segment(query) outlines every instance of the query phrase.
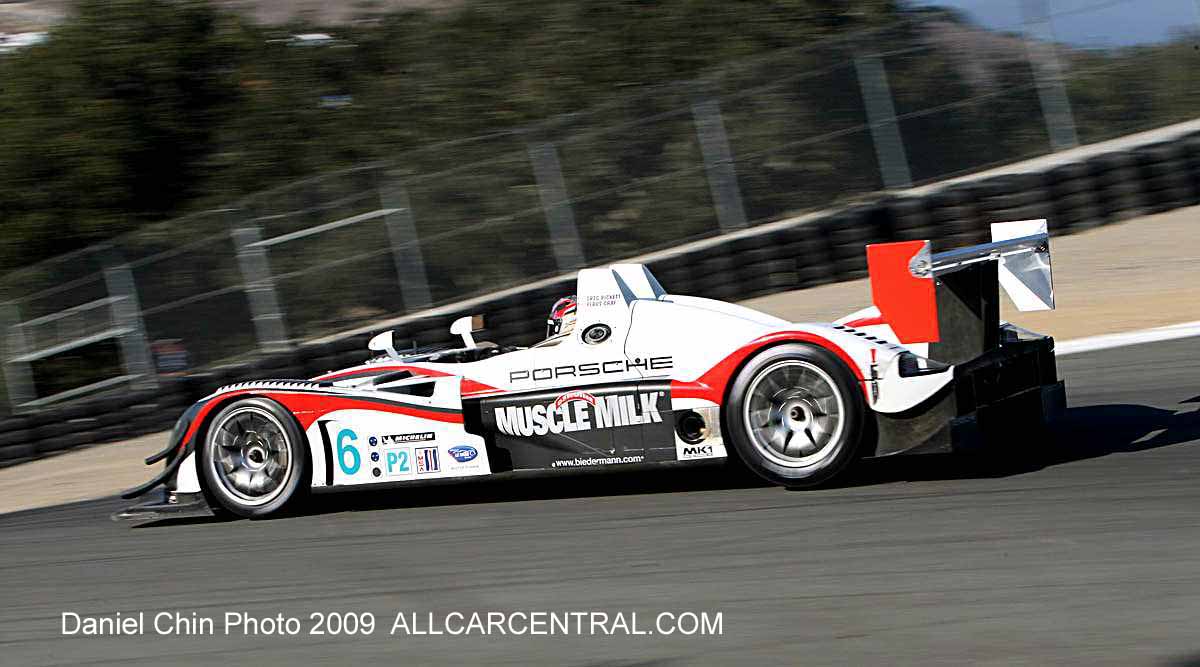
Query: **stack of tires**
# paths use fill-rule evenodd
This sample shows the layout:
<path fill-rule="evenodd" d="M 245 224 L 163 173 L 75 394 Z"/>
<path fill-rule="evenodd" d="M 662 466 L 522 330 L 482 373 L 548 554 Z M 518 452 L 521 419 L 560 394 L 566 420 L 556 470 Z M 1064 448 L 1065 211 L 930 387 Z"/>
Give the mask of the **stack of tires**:
<path fill-rule="evenodd" d="M 71 408 L 40 413 L 35 416 L 38 425 L 35 430 L 37 452 L 39 456 L 46 456 L 87 444 L 92 441 L 92 431 L 97 423 L 94 418 L 76 416 L 81 413 L 80 406 L 71 406 Z"/>
<path fill-rule="evenodd" d="M 24 416 L 12 416 L 0 420 L 0 467 L 17 464 L 32 459 L 36 456 L 35 437 L 30 418 Z"/>
<path fill-rule="evenodd" d="M 1049 224 L 1051 232 L 1057 234 L 1069 234 L 1106 224 L 1107 218 L 1098 196 L 1096 182 L 1091 171 L 1086 165 L 1079 163 L 1069 163 L 1052 168 L 1047 173 L 1045 179 L 1051 195 L 1051 209 L 1049 215 Z"/>
<path fill-rule="evenodd" d="M 1052 191 L 1042 173 L 1018 173 L 997 176 L 980 181 L 971 185 L 978 196 L 978 204 L 981 216 L 980 233 L 970 242 L 977 243 L 990 241 L 990 223 L 1040 219 L 1047 219 L 1053 225 Z"/>
<path fill-rule="evenodd" d="M 728 244 L 731 252 L 736 261 L 736 274 L 739 286 L 737 298 L 742 299 L 794 289 L 799 283 L 797 268 L 797 257 L 791 253 L 785 240 L 784 229 L 780 228 L 767 233 L 741 237 Z"/>
<path fill-rule="evenodd" d="M 739 296 L 741 289 L 738 276 L 738 261 L 725 244 L 716 244 L 687 253 L 687 257 L 691 261 L 694 279 L 695 295 L 721 300 L 736 300 Z"/>
<path fill-rule="evenodd" d="M 131 402 L 121 410 L 126 418 L 125 424 L 128 430 L 127 437 L 134 437 L 159 432 L 170 428 L 181 412 L 184 406 L 180 406 L 178 410 L 171 410 L 160 404 L 152 394 L 140 392 L 131 397 Z"/>
<path fill-rule="evenodd" d="M 667 292 L 677 294 L 690 294 L 695 293 L 694 287 L 695 279 L 687 258 L 683 255 L 674 255 L 654 260 L 648 265 L 652 273 Z"/>
<path fill-rule="evenodd" d="M 988 226 L 979 205 L 978 183 L 971 186 L 954 186 L 935 191 L 926 197 L 926 204 L 933 233 L 930 237 L 933 251 L 938 252 L 958 247 L 974 244 L 986 238 Z"/>
<path fill-rule="evenodd" d="M 159 386 L 118 392 L 91 397 L 71 404 L 47 408 L 29 414 L 13 416 L 0 421 L 0 465 L 7 465 L 50 455 L 88 445 L 117 441 L 168 429 L 185 407 L 196 399 L 196 378 L 160 378 Z"/>
<path fill-rule="evenodd" d="M 885 201 L 883 205 L 886 209 L 889 222 L 891 236 L 895 241 L 930 240 L 936 237 L 939 232 L 934 226 L 926 200 L 922 197 L 899 197 Z"/>
<path fill-rule="evenodd" d="M 1104 218 L 1108 223 L 1130 219 L 1147 213 L 1149 208 L 1143 193 L 1141 182 L 1141 175 L 1137 160 L 1128 152 L 1112 152 L 1090 158 L 1085 162 L 1093 176 L 1098 203 Z"/>
<path fill-rule="evenodd" d="M 1196 192 L 1189 174 L 1188 153 L 1186 144 L 1180 141 L 1158 143 L 1138 148 L 1134 154 L 1139 170 L 1143 196 L 1150 212 L 1161 212 L 1190 205 L 1196 203 Z"/>
<path fill-rule="evenodd" d="M 1200 204 L 1200 133 L 1196 133 L 1183 138 L 1180 143 L 1184 151 L 1184 165 L 1186 169 L 1193 194 L 1192 205 Z"/>
<path fill-rule="evenodd" d="M 787 228 L 781 239 L 785 244 L 786 252 L 796 258 L 797 283 L 795 288 L 801 289 L 813 287 L 834 282 L 837 278 L 835 274 L 834 259 L 824 227 L 814 221 L 808 221 Z"/>
<path fill-rule="evenodd" d="M 819 221 L 819 227 L 827 240 L 833 277 L 837 280 L 851 280 L 867 277 L 867 266 L 865 248 L 867 244 L 886 240 L 882 211 L 878 206 L 857 206 L 836 213 Z"/>

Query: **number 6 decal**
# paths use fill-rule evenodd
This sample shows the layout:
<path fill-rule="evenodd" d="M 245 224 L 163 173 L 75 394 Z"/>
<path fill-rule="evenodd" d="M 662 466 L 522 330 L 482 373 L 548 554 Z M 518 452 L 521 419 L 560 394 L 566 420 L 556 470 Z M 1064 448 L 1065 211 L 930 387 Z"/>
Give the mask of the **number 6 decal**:
<path fill-rule="evenodd" d="M 338 434 L 336 438 L 336 444 L 337 450 L 336 454 L 339 465 L 343 473 L 347 475 L 353 475 L 358 471 L 361 465 L 361 457 L 357 449 L 352 445 L 346 443 L 347 439 L 352 442 L 357 440 L 356 433 L 349 429 L 342 429 Z M 346 462 L 348 457 L 351 462 Z"/>

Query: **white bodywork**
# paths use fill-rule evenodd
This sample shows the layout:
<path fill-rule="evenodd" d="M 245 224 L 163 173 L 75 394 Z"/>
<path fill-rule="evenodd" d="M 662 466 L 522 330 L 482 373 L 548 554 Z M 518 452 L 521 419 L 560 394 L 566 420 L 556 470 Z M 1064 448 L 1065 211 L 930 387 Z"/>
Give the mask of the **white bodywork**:
<path fill-rule="evenodd" d="M 928 241 L 904 241 L 867 246 L 872 304 L 831 324 L 790 322 L 739 305 L 667 293 L 644 265 L 620 264 L 578 272 L 574 327 L 529 348 L 506 348 L 475 340 L 476 320 L 460 317 L 451 328 L 464 347 L 404 355 L 396 350 L 391 331 L 375 336 L 368 347 L 386 355 L 365 364 L 305 380 L 270 380 L 229 385 L 193 405 L 179 418 L 168 448 L 146 460 L 168 462 L 160 475 L 124 495 L 133 498 L 163 483 L 171 493 L 196 494 L 225 461 L 210 456 L 207 425 L 227 407 L 231 416 L 247 408 L 242 398 L 270 399 L 294 418 L 308 449 L 308 483 L 317 488 L 463 479 L 506 473 L 538 473 L 552 469 L 638 464 L 668 464 L 725 459 L 729 453 L 721 433 L 734 386 L 754 398 L 760 369 L 737 381 L 745 366 L 771 346 L 801 344 L 815 347 L 844 364 L 874 419 L 867 457 L 922 451 L 948 451 L 977 438 L 980 423 L 1014 414 L 1045 421 L 1065 405 L 1065 391 L 1053 363 L 1053 339 L 1004 324 L 991 331 L 999 317 L 995 280 L 1023 311 L 1055 307 L 1045 220 L 993 224 L 993 242 L 933 254 Z M 215 469 L 197 470 L 201 458 Z M 292 425 L 276 421 L 284 432 Z"/>
<path fill-rule="evenodd" d="M 856 328 L 838 324 L 796 324 L 731 303 L 666 293 L 643 265 L 616 265 L 579 271 L 577 324 L 570 334 L 530 347 L 463 363 L 410 362 L 395 354 L 390 342 L 379 336 L 371 345 L 396 358 L 362 365 L 303 382 L 255 382 L 224 387 L 206 400 L 218 404 L 235 394 L 263 395 L 279 401 L 299 416 L 313 411 L 304 400 L 333 405 L 349 400 L 345 409 L 320 409 L 320 415 L 303 424 L 311 455 L 312 487 L 358 485 L 480 476 L 492 473 L 484 437 L 467 431 L 461 416 L 464 401 L 551 391 L 566 393 L 604 384 L 643 383 L 669 384 L 671 411 L 696 410 L 710 426 L 702 443 L 687 444 L 675 433 L 675 460 L 720 459 L 727 455 L 719 426 L 725 387 L 741 362 L 766 346 L 798 341 L 829 349 L 851 367 L 870 409 L 891 414 L 919 405 L 952 380 L 953 369 L 912 378 L 900 377 L 897 360 L 902 353 L 916 351 L 898 344 L 885 325 Z M 195 466 L 188 461 L 174 483 L 180 492 L 199 491 Z M 573 422 L 568 408 L 550 416 L 551 428 L 595 428 L 597 424 Z M 427 418 L 421 410 L 457 411 L 458 421 Z M 585 335 L 594 327 L 603 327 L 608 335 L 585 343 Z M 650 419 L 630 408 L 628 420 Z"/>

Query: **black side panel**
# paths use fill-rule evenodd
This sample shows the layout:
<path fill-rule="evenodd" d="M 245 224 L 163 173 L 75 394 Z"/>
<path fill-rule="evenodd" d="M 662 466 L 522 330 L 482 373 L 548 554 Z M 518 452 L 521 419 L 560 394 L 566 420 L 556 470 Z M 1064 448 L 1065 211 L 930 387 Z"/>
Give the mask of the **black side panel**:
<path fill-rule="evenodd" d="M 334 457 L 330 438 L 327 426 L 328 422 L 324 420 L 318 420 L 318 427 L 321 437 L 323 450 L 326 462 L 325 467 L 325 482 L 326 486 L 333 486 L 333 469 Z"/>
<path fill-rule="evenodd" d="M 937 277 L 936 293 L 940 342 L 930 344 L 928 357 L 947 364 L 959 364 L 976 358 L 999 345 L 999 287 L 996 261 L 977 262 L 977 263 L 955 272 Z"/>
<path fill-rule="evenodd" d="M 602 466 L 675 460 L 673 417 L 668 382 L 636 383 L 631 382 L 595 386 L 582 390 L 557 389 L 484 399 L 480 401 L 480 425 L 497 449 L 507 453 L 513 470 Z"/>
<path fill-rule="evenodd" d="M 874 456 L 886 456 L 899 453 L 923 453 L 950 452 L 952 444 L 952 423 L 958 412 L 952 384 L 944 389 L 924 403 L 906 412 L 894 414 L 875 413 L 878 436 Z"/>
<path fill-rule="evenodd" d="M 946 452 L 1003 439 L 1003 434 L 1023 433 L 1052 416 L 1054 406 L 1043 405 L 1048 398 L 1062 403 L 1063 389 L 1056 375 L 1053 338 L 1046 337 L 1030 340 L 1009 341 L 954 368 L 954 382 L 920 405 L 901 414 L 875 413 L 878 435 L 874 456 L 884 456 L 903 452 L 912 453 Z"/>
<path fill-rule="evenodd" d="M 1033 340 L 1010 341 L 955 368 L 955 382 L 959 415 L 1000 402 L 1019 393 L 1040 387 L 1053 385 L 1058 381 L 1056 369 L 1053 338 L 1047 337 Z"/>

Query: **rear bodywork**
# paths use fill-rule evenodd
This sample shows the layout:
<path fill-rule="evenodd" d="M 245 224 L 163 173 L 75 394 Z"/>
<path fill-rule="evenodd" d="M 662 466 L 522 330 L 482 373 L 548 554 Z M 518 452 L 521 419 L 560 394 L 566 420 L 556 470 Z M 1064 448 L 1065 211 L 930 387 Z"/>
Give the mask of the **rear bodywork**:
<path fill-rule="evenodd" d="M 999 322 L 998 297 L 1009 256 L 1018 245 L 1049 261 L 1044 229 L 1034 238 L 975 247 L 972 256 L 929 255 L 928 244 L 886 244 L 869 248 L 874 306 L 831 324 L 793 323 L 734 304 L 667 293 L 644 266 L 629 264 L 579 271 L 577 324 L 571 334 L 528 348 L 505 349 L 464 336 L 466 347 L 417 356 L 396 355 L 308 380 L 258 381 L 224 387 L 189 408 L 174 428 L 168 448 L 146 463 L 165 462 L 160 475 L 125 495 L 132 498 L 162 487 L 151 502 L 125 512 L 124 518 L 206 511 L 196 459 L 210 420 L 226 406 L 243 397 L 266 397 L 286 407 L 305 434 L 312 490 L 454 482 L 480 478 L 722 462 L 727 458 L 721 413 L 733 378 L 748 359 L 769 346 L 799 342 L 825 348 L 851 370 L 876 426 L 862 452 L 869 456 L 948 450 L 980 442 L 990 420 L 1011 412 L 1040 423 L 1062 405 L 1062 385 L 1056 377 L 1052 340 Z"/>
<path fill-rule="evenodd" d="M 1000 320 L 1000 293 L 1002 289 L 1020 311 L 1054 309 L 1052 269 L 1045 220 L 993 224 L 993 242 L 931 255 L 928 242 L 907 242 L 868 247 L 874 306 L 848 318 L 848 323 L 903 344 L 931 362 L 925 369 L 913 364 L 898 365 L 897 371 L 944 378 L 945 386 L 919 404 L 900 410 L 876 409 L 878 432 L 874 455 L 886 455 L 904 452 L 940 452 L 1006 444 L 998 440 L 1035 436 L 1043 424 L 1065 409 L 1065 386 L 1057 377 L 1053 338 L 1028 331 Z"/>

